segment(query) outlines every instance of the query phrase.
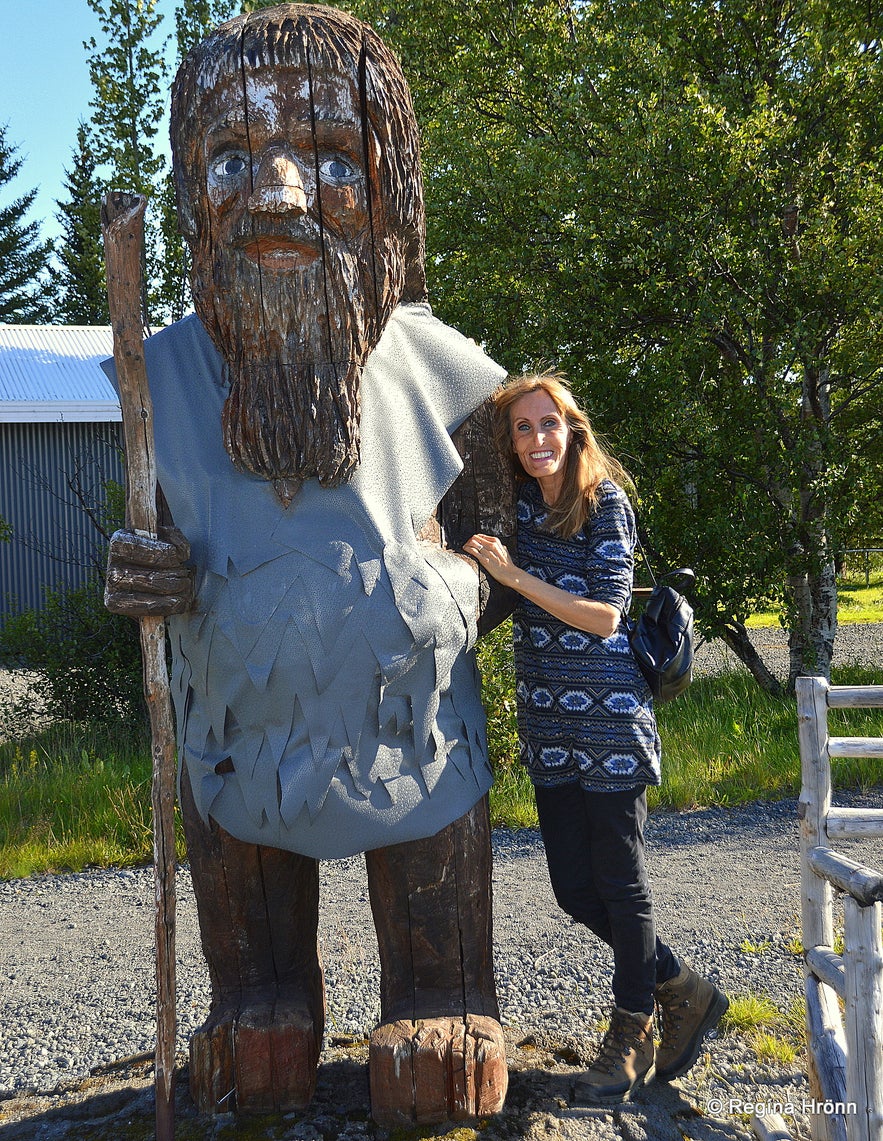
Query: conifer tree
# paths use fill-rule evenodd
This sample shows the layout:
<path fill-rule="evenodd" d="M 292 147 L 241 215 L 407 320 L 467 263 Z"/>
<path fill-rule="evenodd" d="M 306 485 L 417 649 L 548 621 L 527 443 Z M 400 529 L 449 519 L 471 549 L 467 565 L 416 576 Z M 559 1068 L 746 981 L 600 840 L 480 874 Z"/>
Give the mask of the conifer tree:
<path fill-rule="evenodd" d="M 96 163 L 89 130 L 81 121 L 77 134 L 77 145 L 71 168 L 65 171 L 66 201 L 58 201 L 58 219 L 62 228 L 62 236 L 57 240 L 55 250 L 60 267 L 56 283 L 57 299 L 56 319 L 59 323 L 90 325 L 109 323 L 100 218 L 102 186 L 96 175 Z"/>
<path fill-rule="evenodd" d="M 3 191 L 21 168 L 23 161 L 18 155 L 18 148 L 7 140 L 7 127 L 0 124 L 0 323 L 39 323 L 50 318 L 49 289 L 47 278 L 50 244 L 40 239 L 39 221 L 26 222 L 26 216 L 37 194 L 36 188 L 7 203 Z"/>
<path fill-rule="evenodd" d="M 168 71 L 164 57 L 164 44 L 159 32 L 162 20 L 155 0 L 86 0 L 98 18 L 104 40 L 100 45 L 94 36 L 85 43 L 93 89 L 91 128 L 95 162 L 108 170 L 109 187 L 139 193 L 155 203 L 159 198 L 167 162 L 156 146 L 168 85 Z M 154 209 L 148 211 L 145 226 L 145 319 L 148 324 L 160 324 L 168 314 L 157 286 L 161 273 L 164 252 Z"/>
<path fill-rule="evenodd" d="M 171 171 L 164 175 L 153 207 L 163 251 L 157 286 L 157 295 L 164 312 L 173 320 L 180 318 L 189 306 L 190 300 L 189 276 L 189 252 L 178 230 L 175 189 Z M 239 7 L 235 0 L 182 0 L 175 9 L 175 35 L 178 62 L 217 25 L 235 14 Z"/>

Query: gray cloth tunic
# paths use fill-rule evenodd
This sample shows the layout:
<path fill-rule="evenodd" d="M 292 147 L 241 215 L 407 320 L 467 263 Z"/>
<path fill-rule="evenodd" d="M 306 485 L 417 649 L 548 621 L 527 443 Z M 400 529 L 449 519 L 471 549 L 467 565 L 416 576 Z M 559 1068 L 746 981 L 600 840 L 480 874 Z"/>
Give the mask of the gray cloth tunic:
<path fill-rule="evenodd" d="M 434 318 L 427 304 L 398 307 L 362 373 L 361 466 L 348 486 L 328 490 L 309 480 L 286 511 L 267 482 L 235 470 L 222 444 L 221 411 L 226 394 L 220 358 L 197 318 L 189 317 L 150 338 L 144 347 L 154 407 L 159 479 L 177 524 L 190 541 L 197 572 L 196 609 L 169 620 L 179 744 L 199 811 L 240 839 L 328 859 L 433 834 L 470 809 L 492 784 L 473 648 L 476 637 L 477 576 L 462 560 L 414 537 L 463 467 L 449 435 L 495 389 L 505 374 L 476 345 Z"/>

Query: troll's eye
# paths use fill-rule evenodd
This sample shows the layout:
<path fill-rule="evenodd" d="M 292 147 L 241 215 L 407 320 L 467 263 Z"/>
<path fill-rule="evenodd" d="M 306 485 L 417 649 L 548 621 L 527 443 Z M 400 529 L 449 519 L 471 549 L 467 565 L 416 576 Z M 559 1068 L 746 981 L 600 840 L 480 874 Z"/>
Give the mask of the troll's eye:
<path fill-rule="evenodd" d="M 328 184 L 334 186 L 341 186 L 353 183 L 360 177 L 360 173 L 350 161 L 340 156 L 335 155 L 326 159 L 320 163 L 319 170 L 321 179 Z"/>
<path fill-rule="evenodd" d="M 237 151 L 233 152 L 226 152 L 217 157 L 211 164 L 211 172 L 214 177 L 221 180 L 236 179 L 248 169 L 249 162 L 247 155 L 242 152 Z"/>

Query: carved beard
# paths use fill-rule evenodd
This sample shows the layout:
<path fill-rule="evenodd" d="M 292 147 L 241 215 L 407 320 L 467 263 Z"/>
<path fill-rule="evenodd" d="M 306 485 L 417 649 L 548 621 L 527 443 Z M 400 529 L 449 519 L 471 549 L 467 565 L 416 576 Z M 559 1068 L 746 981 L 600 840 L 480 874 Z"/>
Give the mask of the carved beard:
<path fill-rule="evenodd" d="M 380 304 L 376 304 L 370 239 L 351 248 L 324 230 L 324 250 L 318 226 L 307 216 L 286 225 L 275 219 L 271 227 L 251 220 L 241 240 L 288 238 L 323 253 L 287 272 L 261 268 L 242 251 L 235 238 L 230 245 L 202 251 L 194 278 L 195 307 L 226 363 L 230 390 L 223 411 L 224 444 L 235 466 L 272 482 L 280 500 L 286 508 L 304 481 L 315 476 L 323 486 L 336 487 L 350 478 L 359 463 L 360 384 L 362 367 L 376 344 L 401 291 L 401 279 L 390 289 L 391 277 L 403 278 L 402 257 L 383 258 L 383 250 L 374 251 L 377 262 L 387 271 L 380 274 Z M 399 273 L 388 273 L 398 263 Z M 231 283 L 226 290 L 216 283 Z"/>

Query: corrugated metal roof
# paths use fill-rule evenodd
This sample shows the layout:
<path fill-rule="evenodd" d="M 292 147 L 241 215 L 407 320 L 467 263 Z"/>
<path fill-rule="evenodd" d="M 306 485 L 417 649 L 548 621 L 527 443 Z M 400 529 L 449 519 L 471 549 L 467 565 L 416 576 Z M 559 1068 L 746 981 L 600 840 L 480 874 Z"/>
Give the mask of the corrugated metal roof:
<path fill-rule="evenodd" d="M 110 326 L 0 325 L 0 422 L 76 422 L 119 421 L 121 417 L 118 400 L 112 386 L 99 367 L 101 361 L 113 354 L 112 333 Z"/>

